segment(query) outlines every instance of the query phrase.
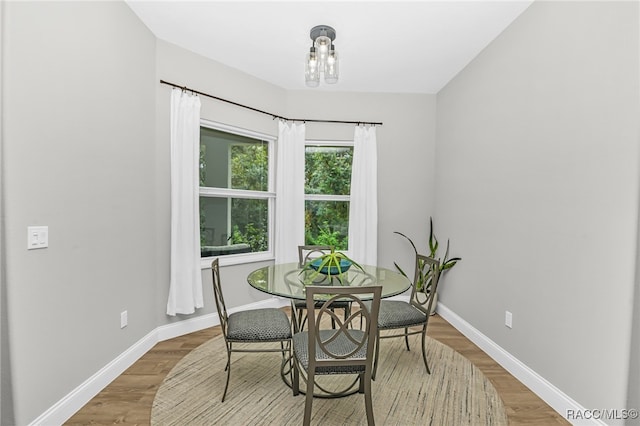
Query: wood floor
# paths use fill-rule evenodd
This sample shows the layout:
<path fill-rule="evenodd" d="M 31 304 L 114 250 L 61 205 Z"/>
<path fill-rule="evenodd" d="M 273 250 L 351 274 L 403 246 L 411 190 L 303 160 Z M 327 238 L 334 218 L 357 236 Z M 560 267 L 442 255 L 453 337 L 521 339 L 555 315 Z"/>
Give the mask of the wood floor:
<path fill-rule="evenodd" d="M 150 424 L 151 408 L 156 392 L 163 380 L 177 362 L 192 350 L 209 339 L 221 334 L 220 327 L 214 327 L 159 343 L 116 379 L 66 422 L 65 425 L 107 425 L 111 424 L 144 425 Z M 454 328 L 437 314 L 429 319 L 428 335 L 456 350 L 480 369 L 491 381 L 504 402 L 510 425 L 569 425 L 568 422 Z"/>

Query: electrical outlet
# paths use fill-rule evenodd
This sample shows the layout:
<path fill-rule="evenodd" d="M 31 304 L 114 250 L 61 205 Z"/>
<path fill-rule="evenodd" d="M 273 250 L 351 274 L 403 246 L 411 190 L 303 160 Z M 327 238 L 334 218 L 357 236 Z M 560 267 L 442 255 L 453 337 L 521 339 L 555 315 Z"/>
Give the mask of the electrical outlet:
<path fill-rule="evenodd" d="M 48 226 L 28 226 L 28 241 L 27 248 L 28 250 L 46 248 L 48 247 Z"/>
<path fill-rule="evenodd" d="M 125 328 L 128 324 L 128 314 L 126 310 L 120 313 L 120 326 L 121 328 Z"/>
<path fill-rule="evenodd" d="M 505 311 L 505 326 L 509 328 L 512 328 L 512 313 L 509 311 Z"/>

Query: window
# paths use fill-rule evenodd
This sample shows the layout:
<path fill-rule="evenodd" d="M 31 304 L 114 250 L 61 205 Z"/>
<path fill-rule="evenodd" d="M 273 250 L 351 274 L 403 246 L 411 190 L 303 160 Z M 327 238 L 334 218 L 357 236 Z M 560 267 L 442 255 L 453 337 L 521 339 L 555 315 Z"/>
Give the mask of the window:
<path fill-rule="evenodd" d="M 243 260 L 252 261 L 272 257 L 271 238 L 273 226 L 272 214 L 275 197 L 272 186 L 272 165 L 273 137 L 259 134 L 202 120 L 200 131 L 200 187 L 199 194 L 201 257 L 242 255 Z M 245 259 L 253 254 L 252 259 Z"/>
<path fill-rule="evenodd" d="M 348 250 L 348 231 L 351 171 L 353 155 L 353 142 L 323 141 L 307 141 L 305 152 L 305 244 L 333 245 L 337 250 Z"/>

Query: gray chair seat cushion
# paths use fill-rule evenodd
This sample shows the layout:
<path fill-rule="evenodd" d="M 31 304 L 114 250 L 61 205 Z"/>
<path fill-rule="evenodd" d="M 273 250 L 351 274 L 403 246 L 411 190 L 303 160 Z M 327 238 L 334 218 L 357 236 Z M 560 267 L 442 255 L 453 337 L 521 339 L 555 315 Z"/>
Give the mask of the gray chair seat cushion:
<path fill-rule="evenodd" d="M 425 323 L 427 319 L 425 314 L 408 303 L 403 301 L 391 300 L 382 300 L 380 304 L 378 320 L 378 329 L 394 329 L 423 324 Z M 368 304 L 368 302 L 363 303 Z"/>
<path fill-rule="evenodd" d="M 309 336 L 307 330 L 293 335 L 293 345 L 294 353 L 299 362 L 303 365 L 304 369 L 308 370 L 309 363 L 308 340 Z M 355 374 L 362 373 L 366 370 L 364 365 L 351 365 L 347 366 L 327 366 L 316 368 L 316 374 Z M 340 334 L 335 340 L 327 345 L 328 350 L 335 354 L 347 354 L 354 350 L 356 346 L 346 335 Z M 360 359 L 364 360 L 366 357 L 366 342 L 358 351 L 347 359 Z M 365 337 L 365 333 L 360 330 L 348 330 L 356 342 L 362 341 Z M 316 355 L 317 359 L 335 359 L 322 350 L 316 342 Z M 320 336 L 323 341 L 335 334 L 336 330 L 320 330 Z"/>
<path fill-rule="evenodd" d="M 273 308 L 260 309 L 236 312 L 228 316 L 228 339 L 231 341 L 243 341 L 250 340 L 267 342 L 285 340 L 291 338 L 291 328 L 289 320 L 286 314 L 279 309 Z"/>

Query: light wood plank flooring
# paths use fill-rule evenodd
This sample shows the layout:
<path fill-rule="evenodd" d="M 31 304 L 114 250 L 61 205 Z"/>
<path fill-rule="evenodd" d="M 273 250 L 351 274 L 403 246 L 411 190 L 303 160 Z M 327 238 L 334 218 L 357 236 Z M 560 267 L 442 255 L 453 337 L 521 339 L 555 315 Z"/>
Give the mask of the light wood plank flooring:
<path fill-rule="evenodd" d="M 106 425 L 113 424 L 146 425 L 150 423 L 151 408 L 156 392 L 163 380 L 177 362 L 192 350 L 209 339 L 221 334 L 220 327 L 214 327 L 159 343 L 110 384 L 65 423 L 67 425 Z M 428 335 L 458 351 L 480 369 L 491 381 L 500 395 L 505 405 L 510 425 L 569 425 L 568 422 L 453 327 L 438 315 L 433 315 L 429 321 Z"/>

